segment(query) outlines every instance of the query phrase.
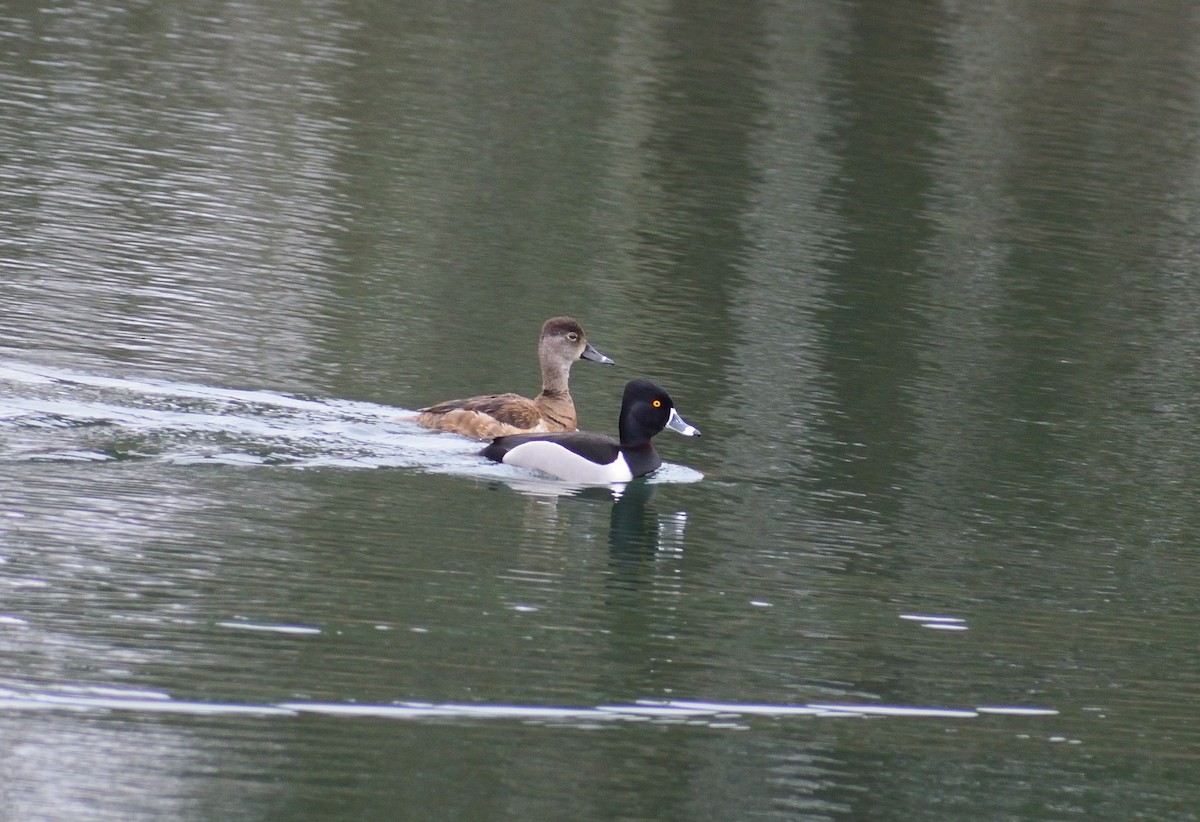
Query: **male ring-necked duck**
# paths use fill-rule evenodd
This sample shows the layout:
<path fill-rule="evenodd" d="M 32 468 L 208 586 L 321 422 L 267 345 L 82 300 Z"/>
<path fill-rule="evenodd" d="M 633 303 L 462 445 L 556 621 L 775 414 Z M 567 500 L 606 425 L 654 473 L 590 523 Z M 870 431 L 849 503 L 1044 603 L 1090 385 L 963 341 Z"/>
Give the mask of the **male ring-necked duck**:
<path fill-rule="evenodd" d="M 568 389 L 569 372 L 574 360 L 584 359 L 603 364 L 613 364 L 613 360 L 596 350 L 588 341 L 580 324 L 569 317 L 557 317 L 545 321 L 537 345 L 542 378 L 542 391 L 531 400 L 514 393 L 496 394 L 449 401 L 420 409 L 416 421 L 424 427 L 449 431 L 479 440 L 521 433 L 564 432 L 577 430 L 577 419 L 574 404 Z"/>
<path fill-rule="evenodd" d="M 683 420 L 666 391 L 649 380 L 635 380 L 626 384 L 619 419 L 619 441 L 604 435 L 581 432 L 503 436 L 496 439 L 480 453 L 494 461 L 536 470 L 570 482 L 587 483 L 617 483 L 650 473 L 661 466 L 662 461 L 650 440 L 666 427 L 686 436 L 700 436 L 700 431 Z"/>

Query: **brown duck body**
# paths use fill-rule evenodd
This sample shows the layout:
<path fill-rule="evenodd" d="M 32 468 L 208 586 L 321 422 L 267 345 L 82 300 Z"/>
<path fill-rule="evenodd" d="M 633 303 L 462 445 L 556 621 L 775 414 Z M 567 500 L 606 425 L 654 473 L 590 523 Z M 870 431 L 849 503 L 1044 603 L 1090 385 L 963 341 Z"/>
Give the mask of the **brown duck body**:
<path fill-rule="evenodd" d="M 566 317 L 555 317 L 544 323 L 539 339 L 538 350 L 542 376 L 542 391 L 532 399 L 513 393 L 487 395 L 449 401 L 420 409 L 416 421 L 423 427 L 449 431 L 480 440 L 521 433 L 540 433 L 574 431 L 577 427 L 577 415 L 568 387 L 570 368 L 574 361 L 581 358 L 609 364 L 613 361 L 588 344 L 580 323 Z"/>
<path fill-rule="evenodd" d="M 572 398 L 568 392 L 549 394 L 543 392 L 532 399 L 513 393 L 489 395 L 445 402 L 421 410 L 417 422 L 425 427 L 451 431 L 482 440 L 516 433 L 573 431 L 577 429 L 577 418 Z"/>

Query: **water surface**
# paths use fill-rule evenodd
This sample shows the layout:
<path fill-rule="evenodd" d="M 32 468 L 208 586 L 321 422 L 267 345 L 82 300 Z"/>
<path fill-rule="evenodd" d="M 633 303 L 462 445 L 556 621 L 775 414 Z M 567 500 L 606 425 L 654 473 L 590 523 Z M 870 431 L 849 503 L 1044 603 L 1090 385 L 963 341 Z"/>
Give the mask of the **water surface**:
<path fill-rule="evenodd" d="M 259 4 L 15 7 L 2 12 L 0 199 L 0 674 L 0 815 L 17 819 L 1195 819 L 1200 667 L 1196 653 L 1197 361 L 1197 17 L 1181 5 L 835 2 L 484 6 L 315 2 L 285 10 Z M 479 458 L 476 443 L 414 427 L 410 409 L 472 392 L 537 390 L 533 345 L 542 320 L 570 313 L 618 368 L 575 367 L 571 384 L 584 428 L 613 431 L 622 384 L 635 376 L 661 381 L 704 438 L 660 437 L 665 469 L 624 489 L 570 489 Z"/>

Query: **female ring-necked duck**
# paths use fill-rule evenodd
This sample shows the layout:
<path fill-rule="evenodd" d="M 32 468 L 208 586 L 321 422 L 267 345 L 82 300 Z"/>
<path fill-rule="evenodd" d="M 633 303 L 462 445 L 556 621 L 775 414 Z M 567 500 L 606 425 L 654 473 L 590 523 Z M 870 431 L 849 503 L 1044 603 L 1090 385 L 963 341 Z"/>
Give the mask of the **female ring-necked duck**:
<path fill-rule="evenodd" d="M 562 432 L 574 431 L 577 427 L 577 415 L 568 387 L 570 367 L 575 360 L 584 359 L 603 364 L 613 364 L 613 360 L 596 350 L 588 341 L 580 324 L 569 317 L 557 317 L 545 321 L 537 345 L 542 378 L 542 391 L 531 400 L 514 393 L 496 394 L 449 401 L 420 409 L 416 421 L 424 427 L 449 431 L 480 440 L 521 433 Z"/>
<path fill-rule="evenodd" d="M 686 436 L 700 436 L 700 431 L 683 420 L 666 391 L 649 380 L 633 380 L 625 386 L 619 419 L 619 441 L 604 435 L 581 432 L 503 436 L 496 439 L 480 453 L 494 461 L 536 470 L 570 482 L 587 483 L 617 483 L 650 473 L 661 466 L 662 461 L 650 440 L 666 427 Z"/>

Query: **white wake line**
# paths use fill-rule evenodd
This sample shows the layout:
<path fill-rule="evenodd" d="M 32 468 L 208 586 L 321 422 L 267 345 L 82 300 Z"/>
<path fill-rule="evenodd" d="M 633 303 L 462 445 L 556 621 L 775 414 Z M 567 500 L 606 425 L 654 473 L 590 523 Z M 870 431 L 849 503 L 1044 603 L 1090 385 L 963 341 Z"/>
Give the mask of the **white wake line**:
<path fill-rule="evenodd" d="M 754 717 L 780 718 L 795 717 L 914 717 L 968 719 L 987 714 L 1017 716 L 1057 716 L 1059 711 L 1047 707 L 995 706 L 962 709 L 874 704 L 813 703 L 805 705 L 783 705 L 672 700 L 639 700 L 634 703 L 583 707 L 405 702 L 390 705 L 345 703 L 293 702 L 261 705 L 177 700 L 156 692 L 136 692 L 124 697 L 114 688 L 111 695 L 74 695 L 42 694 L 0 697 L 0 711 L 75 710 L 218 716 L 292 716 L 312 714 L 358 718 L 407 719 L 439 718 L 549 720 L 585 722 L 624 720 L 726 722 Z"/>
<path fill-rule="evenodd" d="M 170 396 L 224 402 L 236 402 L 332 415 L 393 419 L 398 415 L 413 414 L 411 410 L 361 401 L 335 399 L 315 400 L 264 390 L 226 388 L 195 383 L 175 382 L 153 379 L 106 377 L 67 371 L 61 369 L 10 362 L 0 362 L 0 379 L 36 384 L 61 383 L 120 391 L 146 396 Z"/>

